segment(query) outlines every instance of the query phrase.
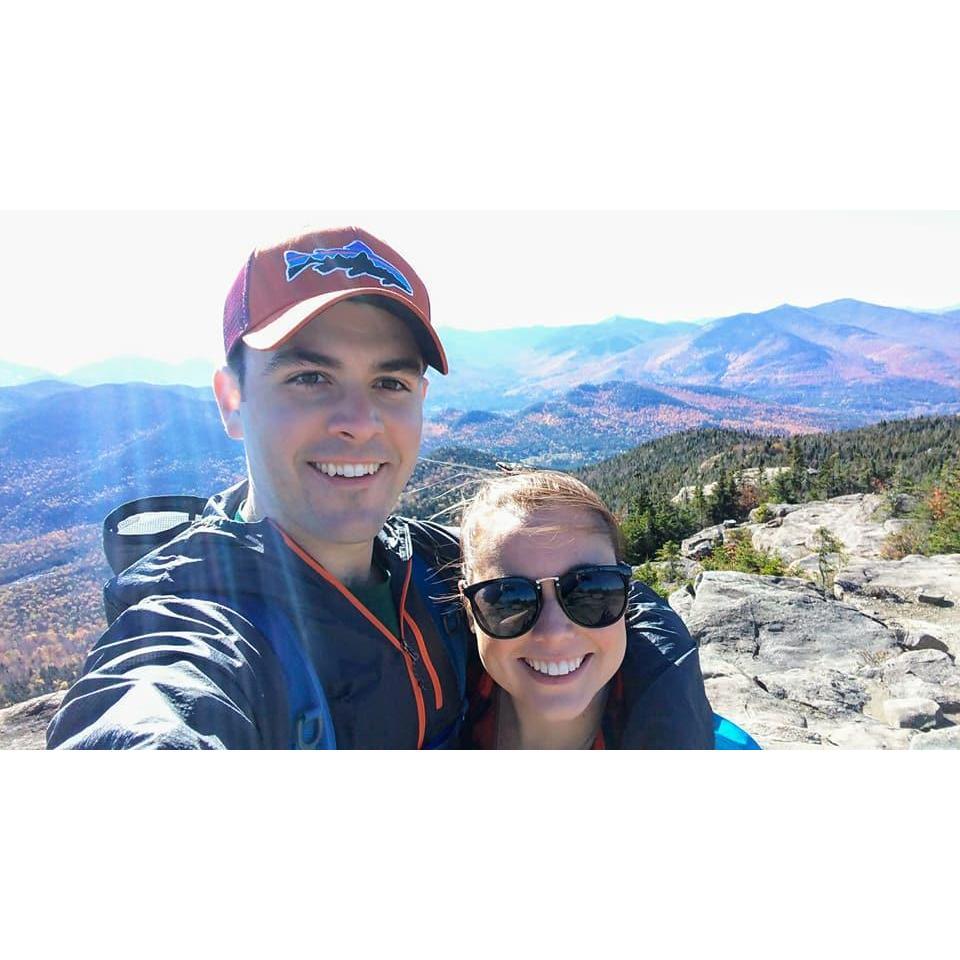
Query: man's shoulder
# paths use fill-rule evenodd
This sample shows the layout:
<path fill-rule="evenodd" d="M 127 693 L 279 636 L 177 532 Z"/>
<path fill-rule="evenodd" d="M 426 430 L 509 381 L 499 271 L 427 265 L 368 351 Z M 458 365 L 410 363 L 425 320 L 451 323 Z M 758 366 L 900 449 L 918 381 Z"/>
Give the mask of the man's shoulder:
<path fill-rule="evenodd" d="M 158 595 L 187 597 L 208 596 L 225 602 L 256 584 L 262 589 L 277 576 L 270 574 L 271 564 L 269 558 L 276 551 L 270 549 L 269 532 L 264 524 L 248 524 L 213 515 L 205 515 L 165 542 L 158 544 L 110 579 L 104 586 L 104 597 L 107 616 L 111 622 L 119 613 L 151 596 Z"/>
<path fill-rule="evenodd" d="M 441 524 L 431 520 L 426 520 L 397 515 L 392 515 L 386 521 L 378 538 L 385 547 L 396 550 L 403 560 L 416 553 L 430 561 L 434 560 L 447 564 L 459 561 L 460 551 L 459 527 Z"/>

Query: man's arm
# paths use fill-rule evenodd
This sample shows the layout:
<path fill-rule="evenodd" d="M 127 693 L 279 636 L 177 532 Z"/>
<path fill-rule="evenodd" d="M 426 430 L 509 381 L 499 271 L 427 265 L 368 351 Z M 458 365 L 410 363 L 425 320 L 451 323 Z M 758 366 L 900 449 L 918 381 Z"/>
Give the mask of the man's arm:
<path fill-rule="evenodd" d="M 624 684 L 625 722 L 621 746 L 626 749 L 714 749 L 713 714 L 706 696 L 699 661 L 697 645 L 679 616 L 664 599 L 640 582 L 633 581 L 627 617 L 627 651 L 622 668 Z"/>
<path fill-rule="evenodd" d="M 81 678 L 73 685 L 47 729 L 47 748 L 77 749 L 177 748 L 182 749 L 265 748 L 285 746 L 288 721 L 284 687 L 276 660 L 256 629 L 235 611 L 209 600 L 154 596 L 126 610 L 112 624 L 88 655 Z"/>

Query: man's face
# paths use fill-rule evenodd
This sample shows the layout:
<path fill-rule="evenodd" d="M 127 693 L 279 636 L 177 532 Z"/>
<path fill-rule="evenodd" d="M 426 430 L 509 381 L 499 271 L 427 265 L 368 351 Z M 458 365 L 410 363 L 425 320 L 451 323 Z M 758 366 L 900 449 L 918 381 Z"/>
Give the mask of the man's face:
<path fill-rule="evenodd" d="M 427 388 L 420 351 L 405 324 L 380 307 L 344 301 L 331 307 L 300 329 L 290 340 L 271 352 L 246 349 L 244 385 L 235 416 L 223 415 L 231 436 L 244 439 L 254 509 L 258 518 L 270 517 L 312 555 L 321 558 L 331 547 L 371 543 L 394 506 L 415 465 L 421 437 L 423 400 Z"/>

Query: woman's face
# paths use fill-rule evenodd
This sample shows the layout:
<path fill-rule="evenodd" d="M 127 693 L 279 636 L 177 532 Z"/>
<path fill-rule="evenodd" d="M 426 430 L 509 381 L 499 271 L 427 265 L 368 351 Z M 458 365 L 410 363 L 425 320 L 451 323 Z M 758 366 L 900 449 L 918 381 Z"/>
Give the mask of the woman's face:
<path fill-rule="evenodd" d="M 543 609 L 534 626 L 523 636 L 508 640 L 490 637 L 474 622 L 481 661 L 493 680 L 513 697 L 518 708 L 532 709 L 548 720 L 571 720 L 583 713 L 618 670 L 626 649 L 626 630 L 624 618 L 609 626 L 597 628 L 582 627 L 568 618 L 558 603 L 554 582 L 542 583 Z M 520 519 L 503 510 L 484 520 L 480 554 L 470 574 L 470 583 L 506 576 L 522 576 L 533 580 L 557 576 L 584 564 L 616 564 L 616 556 L 610 538 L 588 510 L 573 508 L 544 509 Z M 557 671 L 569 670 L 572 664 L 577 668 L 558 676 Z M 548 675 L 552 663 L 555 675 Z"/>

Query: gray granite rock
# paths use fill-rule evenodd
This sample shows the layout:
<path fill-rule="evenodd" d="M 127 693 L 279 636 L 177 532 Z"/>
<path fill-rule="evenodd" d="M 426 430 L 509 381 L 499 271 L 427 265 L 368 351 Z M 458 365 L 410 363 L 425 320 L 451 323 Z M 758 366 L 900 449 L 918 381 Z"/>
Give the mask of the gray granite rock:
<path fill-rule="evenodd" d="M 841 603 L 826 599 L 812 583 L 798 578 L 766 577 L 727 571 L 710 571 L 700 574 L 695 583 L 696 597 L 685 618 L 688 628 L 702 646 L 715 645 L 722 656 L 752 670 L 831 669 L 853 674 L 872 658 L 892 656 L 899 652 L 895 634 L 881 623 Z"/>
<path fill-rule="evenodd" d="M 668 602 L 671 608 L 685 621 L 693 605 L 694 599 L 693 591 L 683 587 L 672 592 L 668 598 Z"/>
<path fill-rule="evenodd" d="M 928 749 L 955 749 L 960 750 L 960 726 L 950 726 L 918 734 L 910 742 L 909 749 L 913 750 Z"/>
<path fill-rule="evenodd" d="M 935 700 L 917 698 L 887 700 L 883 706 L 884 715 L 888 723 L 893 727 L 925 730 L 934 727 L 940 718 L 940 708 Z"/>
<path fill-rule="evenodd" d="M 944 594 L 935 592 L 927 588 L 921 588 L 916 591 L 915 598 L 918 603 L 941 607 L 953 606 L 953 602 Z"/>
<path fill-rule="evenodd" d="M 882 666 L 882 681 L 893 698 L 922 698 L 935 701 L 944 711 L 952 713 L 960 710 L 960 671 L 950 655 L 940 650 L 911 650 L 885 661 Z"/>
<path fill-rule="evenodd" d="M 45 749 L 46 745 L 45 733 L 46 728 L 64 697 L 66 691 L 58 691 L 0 710 L 0 749 Z"/>
<path fill-rule="evenodd" d="M 960 555 L 956 554 L 926 556 L 910 555 L 900 560 L 887 560 L 877 559 L 851 562 L 836 578 L 847 593 L 860 593 L 869 585 L 872 589 L 883 588 L 904 600 L 915 603 L 919 590 L 947 598 L 960 598 Z"/>
<path fill-rule="evenodd" d="M 682 556 L 689 559 L 697 560 L 702 559 L 710 554 L 715 547 L 723 542 L 725 528 L 722 523 L 703 529 L 682 541 L 680 551 Z"/>
<path fill-rule="evenodd" d="M 922 630 L 913 629 L 905 631 L 904 635 L 900 642 L 903 647 L 908 650 L 934 650 L 941 651 L 945 653 L 949 653 L 949 648 L 946 642 L 931 634 Z"/>
<path fill-rule="evenodd" d="M 816 552 L 815 534 L 818 528 L 825 527 L 839 539 L 850 556 L 867 557 L 879 557 L 882 543 L 891 531 L 884 528 L 884 521 L 878 517 L 884 500 L 875 494 L 854 494 L 823 501 L 814 501 L 802 504 L 785 515 L 780 527 L 750 525 L 752 541 L 756 547 L 777 552 L 790 562 L 796 562 Z"/>

